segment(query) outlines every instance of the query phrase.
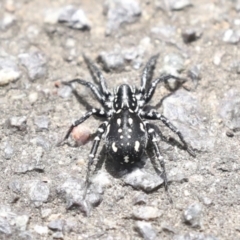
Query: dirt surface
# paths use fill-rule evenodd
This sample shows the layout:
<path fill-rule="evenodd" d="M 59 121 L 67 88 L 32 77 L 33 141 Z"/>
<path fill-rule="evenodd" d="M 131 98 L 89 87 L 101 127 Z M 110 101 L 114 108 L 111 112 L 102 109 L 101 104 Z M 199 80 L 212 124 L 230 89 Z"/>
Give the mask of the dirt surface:
<path fill-rule="evenodd" d="M 239 80 L 240 66 L 239 45 L 240 5 L 239 1 L 216 0 L 174 1 L 109 1 L 85 0 L 81 1 L 67 0 L 17 0 L 1 0 L 0 5 L 0 163 L 1 170 L 0 189 L 0 239 L 173 239 L 177 240 L 202 239 L 240 239 L 240 182 L 239 177 L 240 157 L 240 84 Z M 60 81 L 67 81 L 77 77 L 92 81 L 86 65 L 83 60 L 82 52 L 97 63 L 108 81 L 109 89 L 124 83 L 140 86 L 140 78 L 143 66 L 152 55 L 160 53 L 155 73 L 155 78 L 164 72 L 177 75 L 187 80 L 173 93 L 168 89 L 176 86 L 176 82 L 160 85 L 151 103 L 179 129 L 196 154 L 195 158 L 177 145 L 159 138 L 159 145 L 165 160 L 169 183 L 169 190 L 173 203 L 171 204 L 163 186 L 149 192 L 139 176 L 147 170 L 144 181 L 154 184 L 156 175 L 149 159 L 135 180 L 144 185 L 135 190 L 136 182 L 128 183 L 126 179 L 114 177 L 104 166 L 100 169 L 93 180 L 94 184 L 86 202 L 81 200 L 81 192 L 92 141 L 76 148 L 73 139 L 69 138 L 68 143 L 57 148 L 56 143 L 62 139 L 71 123 L 85 113 L 86 107 L 77 100 L 70 87 L 62 85 Z M 80 126 L 80 141 L 85 143 L 97 129 L 100 122 L 93 117 Z M 92 106 L 100 107 L 90 91 L 80 85 L 75 87 L 81 97 Z M 156 121 L 166 139 L 170 137 L 180 142 L 177 136 L 161 123 Z"/>

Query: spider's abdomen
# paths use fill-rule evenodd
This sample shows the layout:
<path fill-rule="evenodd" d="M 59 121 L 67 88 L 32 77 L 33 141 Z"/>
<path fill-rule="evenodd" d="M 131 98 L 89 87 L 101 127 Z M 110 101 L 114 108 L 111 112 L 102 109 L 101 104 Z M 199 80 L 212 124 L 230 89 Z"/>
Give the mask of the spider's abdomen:
<path fill-rule="evenodd" d="M 143 153 L 146 148 L 147 142 L 147 135 L 145 127 L 143 122 L 137 114 L 126 109 L 127 110 L 121 110 L 121 112 L 114 114 L 112 118 L 111 118 L 107 127 L 106 136 L 106 148 L 108 153 L 113 160 L 121 164 L 126 165 L 131 165 L 135 163 L 140 161 Z"/>

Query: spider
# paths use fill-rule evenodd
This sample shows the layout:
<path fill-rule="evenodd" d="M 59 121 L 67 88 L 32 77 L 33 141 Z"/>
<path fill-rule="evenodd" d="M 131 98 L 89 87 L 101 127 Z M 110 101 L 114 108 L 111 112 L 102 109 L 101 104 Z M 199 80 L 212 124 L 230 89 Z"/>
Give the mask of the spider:
<path fill-rule="evenodd" d="M 95 97 L 102 106 L 102 109 L 93 108 L 87 112 L 79 119 L 72 124 L 60 144 L 66 140 L 70 135 L 74 127 L 78 126 L 91 116 L 94 116 L 104 120 L 100 125 L 97 130 L 89 156 L 86 178 L 85 182 L 86 186 L 85 195 L 89 184 L 90 170 L 93 163 L 101 140 L 105 133 L 105 145 L 108 156 L 120 166 L 130 170 L 136 163 L 140 162 L 141 158 L 147 147 L 148 143 L 151 143 L 155 152 L 155 155 L 162 169 L 161 176 L 164 181 L 165 190 L 168 191 L 168 184 L 164 160 L 161 154 L 157 141 L 158 133 L 154 130 L 157 128 L 146 120 L 160 120 L 171 130 L 176 133 L 183 144 L 185 149 L 193 156 L 195 156 L 194 152 L 189 148 L 180 131 L 164 116 L 153 109 L 146 111 L 145 108 L 153 96 L 156 88 L 159 83 L 164 82 L 171 78 L 180 79 L 171 75 L 162 76 L 152 81 L 154 71 L 158 56 L 158 54 L 151 57 L 144 68 L 141 77 L 141 85 L 139 89 L 133 86 L 127 84 L 123 84 L 115 88 L 112 94 L 108 89 L 106 81 L 98 67 L 88 58 L 84 54 L 83 56 L 95 84 L 78 78 L 62 84 L 69 85 L 76 83 L 85 86 L 91 90 Z"/>

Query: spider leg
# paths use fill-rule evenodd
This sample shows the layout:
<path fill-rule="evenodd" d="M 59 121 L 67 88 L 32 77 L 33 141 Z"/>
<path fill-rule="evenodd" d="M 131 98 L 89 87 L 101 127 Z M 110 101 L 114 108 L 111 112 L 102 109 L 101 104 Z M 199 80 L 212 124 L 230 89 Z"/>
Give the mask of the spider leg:
<path fill-rule="evenodd" d="M 151 85 L 148 90 L 145 94 L 144 96 L 145 104 L 149 102 L 153 96 L 156 88 L 158 84 L 158 83 L 162 82 L 166 82 L 167 80 L 172 78 L 176 79 L 180 79 L 178 77 L 171 75 L 164 75 L 166 76 L 162 76 L 154 80 L 151 84 Z"/>
<path fill-rule="evenodd" d="M 106 82 L 106 81 L 98 67 L 84 54 L 83 53 L 83 57 L 87 65 L 92 77 L 95 82 L 99 83 L 102 92 L 107 99 L 111 94 L 108 90 L 108 88 Z"/>
<path fill-rule="evenodd" d="M 147 129 L 148 133 L 149 139 L 150 140 L 152 145 L 153 145 L 156 156 L 157 159 L 162 169 L 161 176 L 163 178 L 164 182 L 165 191 L 166 191 L 170 199 L 171 204 L 172 202 L 172 200 L 169 194 L 168 189 L 168 182 L 166 172 L 164 159 L 160 152 L 160 150 L 157 141 L 157 135 L 154 129 L 155 128 L 151 128 L 151 124 L 146 124 Z"/>
<path fill-rule="evenodd" d="M 159 113 L 158 113 L 154 110 L 152 110 L 148 112 L 143 112 L 143 110 L 140 114 L 140 116 L 146 119 L 153 120 L 160 120 L 172 131 L 177 134 L 179 138 L 184 145 L 185 149 L 189 152 L 188 153 L 194 157 L 196 156 L 193 150 L 189 147 L 182 134 L 167 118 Z"/>
<path fill-rule="evenodd" d="M 91 171 L 91 167 L 94 161 L 99 145 L 100 142 L 103 134 L 104 134 L 105 130 L 106 130 L 107 122 L 104 122 L 99 126 L 97 131 L 96 136 L 94 139 L 94 140 L 91 151 L 90 151 L 88 163 L 87 167 L 87 171 L 85 183 L 85 187 L 83 197 L 85 199 L 87 192 L 88 189 L 90 185 L 90 181 L 89 180 Z"/>
<path fill-rule="evenodd" d="M 141 78 L 141 85 L 140 92 L 143 96 L 145 94 L 145 90 L 148 84 L 152 79 L 154 70 L 156 65 L 157 60 L 159 56 L 159 54 L 155 54 L 157 55 L 152 56 L 147 63 L 143 70 Z"/>
<path fill-rule="evenodd" d="M 75 127 L 79 125 L 89 118 L 89 117 L 93 115 L 98 117 L 107 118 L 108 116 L 103 109 L 96 109 L 94 108 L 89 111 L 83 116 L 79 119 L 74 122 L 69 128 L 65 136 L 57 145 L 58 146 L 59 146 L 66 140 L 67 140 L 71 133 L 74 128 Z"/>
<path fill-rule="evenodd" d="M 81 79 L 73 79 L 73 80 L 66 82 L 61 82 L 65 85 L 71 86 L 72 83 L 76 83 L 75 82 L 87 87 L 91 90 L 99 102 L 103 105 L 105 105 L 106 98 L 105 97 L 99 90 L 97 86 L 94 84 Z"/>

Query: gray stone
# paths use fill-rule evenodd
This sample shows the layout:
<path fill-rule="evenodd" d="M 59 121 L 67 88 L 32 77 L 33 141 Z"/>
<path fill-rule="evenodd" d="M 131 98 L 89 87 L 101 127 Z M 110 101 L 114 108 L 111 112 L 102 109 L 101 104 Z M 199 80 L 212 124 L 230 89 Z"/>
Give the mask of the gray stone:
<path fill-rule="evenodd" d="M 49 198 L 50 190 L 46 183 L 39 181 L 37 181 L 32 184 L 30 188 L 29 195 L 31 200 L 37 208 L 43 204 L 43 202 L 47 202 L 48 198 Z"/>
<path fill-rule="evenodd" d="M 143 193 L 138 194 L 140 193 L 136 194 L 136 195 L 133 200 L 133 204 L 136 205 L 142 205 L 147 204 L 148 200 L 147 195 Z"/>
<path fill-rule="evenodd" d="M 202 209 L 201 205 L 198 203 L 194 203 L 188 206 L 188 207 L 183 213 L 184 222 L 188 224 L 189 225 L 194 228 L 201 227 L 202 225 L 201 221 Z"/>
<path fill-rule="evenodd" d="M 15 24 L 17 19 L 16 18 L 13 14 L 6 13 L 0 21 L 0 30 L 6 30 L 8 29 Z"/>
<path fill-rule="evenodd" d="M 25 215 L 19 215 L 21 216 L 16 216 L 15 219 L 15 226 L 21 231 L 25 231 L 27 228 L 27 226 L 29 222 L 29 216 Z"/>
<path fill-rule="evenodd" d="M 27 118 L 26 116 L 22 116 L 18 117 L 12 117 L 9 119 L 9 123 L 10 127 L 14 127 L 18 129 L 19 131 L 23 131 L 26 130 Z"/>
<path fill-rule="evenodd" d="M 182 10 L 187 7 L 192 6 L 192 3 L 188 0 L 168 0 L 169 5 L 171 10 Z"/>
<path fill-rule="evenodd" d="M 133 209 L 133 214 L 132 212 L 133 218 L 141 220 L 146 220 L 146 221 L 155 219 L 160 217 L 162 214 L 158 209 L 158 208 L 150 206 L 134 206 Z"/>
<path fill-rule="evenodd" d="M 108 72 L 109 71 L 113 70 L 116 71 L 120 71 L 124 69 L 124 60 L 123 56 L 120 52 L 116 51 L 114 52 L 101 52 L 99 56 L 98 57 L 99 62 L 101 62 L 103 66 L 103 69 Z"/>
<path fill-rule="evenodd" d="M 14 154 L 14 150 L 12 146 L 11 146 L 9 142 L 7 142 L 5 143 L 4 152 L 4 158 L 7 160 L 11 159 Z"/>
<path fill-rule="evenodd" d="M 62 231 L 63 229 L 63 227 L 65 223 L 66 222 L 62 219 L 57 219 L 52 221 L 48 224 L 48 228 L 54 231 Z"/>
<path fill-rule="evenodd" d="M 9 188 L 10 189 L 15 193 L 19 194 L 20 193 L 22 188 L 22 184 L 20 180 L 14 180 L 10 181 L 10 182 L 8 186 Z"/>
<path fill-rule="evenodd" d="M 225 125 L 229 128 L 234 131 L 239 131 L 240 129 L 240 92 L 235 89 L 231 89 L 225 93 L 223 98 L 220 103 L 219 108 L 219 114 L 221 118 L 222 118 Z"/>
<path fill-rule="evenodd" d="M 61 86 L 58 90 L 58 95 L 63 98 L 69 98 L 71 96 L 72 92 L 72 88 L 69 86 L 63 85 L 65 86 Z"/>
<path fill-rule="evenodd" d="M 44 78 L 45 77 L 47 73 L 47 69 L 46 65 L 47 61 L 45 55 L 42 53 L 38 51 L 34 51 L 36 52 L 28 53 L 23 53 L 18 56 L 21 64 L 27 69 L 27 72 L 29 77 L 32 81 L 36 80 L 40 78 Z"/>
<path fill-rule="evenodd" d="M 139 17 L 141 14 L 141 9 L 139 3 L 135 0 L 117 0 L 113 1 L 107 0 L 105 3 L 105 12 L 107 16 L 107 19 L 106 34 L 109 35 L 115 32 L 116 32 L 123 23 L 132 23 L 136 21 Z"/>
<path fill-rule="evenodd" d="M 18 80 L 21 76 L 21 71 L 20 71 L 18 66 L 14 60 L 10 57 L 0 57 L 0 86 L 6 85 L 10 83 L 11 82 Z"/>
<path fill-rule="evenodd" d="M 143 221 L 137 221 L 136 223 L 136 227 L 135 227 L 136 229 L 144 240 L 152 240 L 157 239 L 157 234 L 155 229 L 154 229 L 150 223 Z"/>
<path fill-rule="evenodd" d="M 37 116 L 34 118 L 34 122 L 37 127 L 42 130 L 43 129 L 48 129 L 49 123 L 49 118 L 47 116 L 43 115 L 41 116 Z"/>
<path fill-rule="evenodd" d="M 196 97 L 194 97 L 192 93 L 182 89 L 179 90 L 164 100 L 162 105 L 163 107 L 163 113 L 175 127 L 177 127 L 182 134 L 188 144 L 194 148 L 200 151 L 208 151 L 213 149 L 215 143 L 215 139 L 212 134 L 208 129 L 209 129 L 206 124 L 206 115 Z"/>
<path fill-rule="evenodd" d="M 9 223 L 5 218 L 0 216 L 0 236 L 3 234 L 7 235 L 11 235 L 12 231 L 11 227 Z"/>
<path fill-rule="evenodd" d="M 233 44 L 237 44 L 239 42 L 240 38 L 240 32 L 239 30 L 227 29 L 224 34 L 222 40 L 225 42 Z"/>
<path fill-rule="evenodd" d="M 34 231 L 39 234 L 42 235 L 47 235 L 48 233 L 48 228 L 45 226 L 35 225 L 34 227 Z"/>
<path fill-rule="evenodd" d="M 91 27 L 90 21 L 89 21 L 84 12 L 82 9 L 78 9 L 75 7 L 71 5 L 69 5 L 61 9 L 58 19 L 58 22 L 63 23 L 65 23 L 68 27 L 81 30 L 89 30 Z"/>
<path fill-rule="evenodd" d="M 70 178 L 68 178 L 61 186 L 57 188 L 57 192 L 66 202 L 66 208 L 69 209 L 77 208 L 78 209 L 86 215 L 88 216 L 90 213 L 91 209 L 91 205 L 84 199 L 83 198 L 84 190 L 85 190 L 84 186 L 84 182 L 81 180 Z"/>
<path fill-rule="evenodd" d="M 219 239 L 212 235 L 207 235 L 203 233 L 187 233 L 183 235 L 175 235 L 173 236 L 173 240 L 217 240 Z"/>
<path fill-rule="evenodd" d="M 130 173 L 123 176 L 123 181 L 127 184 L 137 189 L 140 189 L 146 192 L 150 192 L 162 185 L 164 181 L 162 181 L 164 180 L 155 174 L 147 171 L 143 169 L 135 169 Z"/>

